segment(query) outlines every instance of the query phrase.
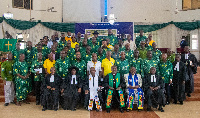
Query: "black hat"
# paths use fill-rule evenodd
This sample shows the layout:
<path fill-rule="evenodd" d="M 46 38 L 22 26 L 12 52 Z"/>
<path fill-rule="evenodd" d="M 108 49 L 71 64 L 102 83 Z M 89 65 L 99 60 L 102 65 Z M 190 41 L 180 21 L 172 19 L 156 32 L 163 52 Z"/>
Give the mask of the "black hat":
<path fill-rule="evenodd" d="M 96 31 L 95 30 L 93 34 L 100 34 Z"/>
<path fill-rule="evenodd" d="M 77 73 L 79 70 L 76 66 L 71 66 L 69 69 L 70 74 L 72 70 L 75 69 Z"/>

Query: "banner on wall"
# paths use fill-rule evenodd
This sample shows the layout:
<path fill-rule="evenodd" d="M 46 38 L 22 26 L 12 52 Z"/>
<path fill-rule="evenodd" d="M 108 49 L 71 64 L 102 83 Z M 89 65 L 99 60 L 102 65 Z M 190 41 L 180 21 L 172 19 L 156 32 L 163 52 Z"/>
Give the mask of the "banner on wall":
<path fill-rule="evenodd" d="M 82 38 L 84 34 L 88 34 L 88 37 L 91 38 L 93 37 L 93 32 L 96 31 L 99 33 L 99 37 L 104 37 L 108 36 L 108 29 L 112 29 L 114 35 L 116 35 L 116 37 L 121 38 L 121 34 L 125 34 L 127 38 L 128 33 L 132 35 L 132 39 L 133 41 L 133 32 L 134 34 L 133 27 L 134 23 L 132 22 L 116 22 L 112 25 L 109 23 L 76 23 L 75 26 L 75 33 L 76 35 L 79 31 L 82 35 Z"/>
<path fill-rule="evenodd" d="M 17 39 L 0 39 L 0 51 L 6 52 L 11 51 L 14 49 L 15 49 L 17 41 Z"/>

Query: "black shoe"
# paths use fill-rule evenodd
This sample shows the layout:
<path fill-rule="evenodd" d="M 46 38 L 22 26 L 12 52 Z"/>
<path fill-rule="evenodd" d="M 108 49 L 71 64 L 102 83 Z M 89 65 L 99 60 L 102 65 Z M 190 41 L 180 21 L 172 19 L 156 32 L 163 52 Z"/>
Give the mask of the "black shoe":
<path fill-rule="evenodd" d="M 183 101 L 179 101 L 181 105 L 183 105 Z"/>
<path fill-rule="evenodd" d="M 125 111 L 129 112 L 131 110 L 128 109 Z"/>
<path fill-rule="evenodd" d="M 142 111 L 140 110 L 142 109 L 138 109 L 138 112 Z"/>
<path fill-rule="evenodd" d="M 110 114 L 110 110 L 109 109 L 106 110 L 108 114 L 109 112 Z"/>
<path fill-rule="evenodd" d="M 98 108 L 97 110 L 96 108 L 96 112 L 99 112 Z"/>
<path fill-rule="evenodd" d="M 177 101 L 172 102 L 175 104 L 177 104 Z"/>
<path fill-rule="evenodd" d="M 161 110 L 159 111 L 164 112 L 163 108 L 161 107 L 157 110 Z"/>
<path fill-rule="evenodd" d="M 71 111 L 76 111 L 76 109 L 72 109 Z"/>
<path fill-rule="evenodd" d="M 124 113 L 124 112 L 123 108 L 120 108 L 120 112 L 123 113 Z"/>
<path fill-rule="evenodd" d="M 5 103 L 4 106 L 8 106 L 9 104 L 10 103 Z"/>
<path fill-rule="evenodd" d="M 191 94 L 189 93 L 186 94 L 188 95 L 186 96 L 191 97 Z"/>
<path fill-rule="evenodd" d="M 148 113 L 150 110 L 151 112 L 151 108 L 147 108 Z"/>
<path fill-rule="evenodd" d="M 40 102 L 38 101 L 36 101 L 36 105 L 40 105 Z"/>
<path fill-rule="evenodd" d="M 55 108 L 54 111 L 57 111 L 58 109 L 59 108 Z"/>
<path fill-rule="evenodd" d="M 42 111 L 45 111 L 46 109 L 47 108 L 43 108 Z"/>
<path fill-rule="evenodd" d="M 169 105 L 171 103 L 168 101 L 167 100 L 166 105 Z"/>

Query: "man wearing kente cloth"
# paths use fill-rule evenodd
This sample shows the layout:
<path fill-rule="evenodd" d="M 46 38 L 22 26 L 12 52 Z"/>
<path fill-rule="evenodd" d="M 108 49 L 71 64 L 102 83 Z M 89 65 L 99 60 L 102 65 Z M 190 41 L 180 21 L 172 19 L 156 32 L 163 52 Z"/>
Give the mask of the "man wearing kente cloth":
<path fill-rule="evenodd" d="M 15 61 L 14 62 L 12 53 L 9 53 L 8 56 L 8 60 L 6 60 L 6 61 L 2 63 L 1 68 L 1 75 L 4 85 L 5 101 L 5 102 L 4 106 L 8 106 L 10 103 L 14 103 L 14 97 L 15 93 L 14 88 L 14 84 L 13 80 L 14 82 L 13 71 L 13 65 Z"/>
<path fill-rule="evenodd" d="M 131 67 L 130 70 L 129 75 L 125 78 L 127 78 L 127 84 L 126 82 L 127 88 L 127 95 L 128 93 L 127 102 L 127 111 L 132 110 L 133 108 L 133 104 L 136 103 L 137 105 L 138 110 L 139 112 L 142 108 L 143 110 L 144 99 L 143 101 L 144 95 L 142 88 L 141 90 L 142 86 L 142 79 L 140 74 L 136 74 L 136 70 L 135 67 Z"/>
<path fill-rule="evenodd" d="M 25 101 L 28 105 L 29 104 L 27 100 L 27 95 L 29 92 L 29 85 L 30 87 L 29 79 L 28 79 L 30 74 L 28 70 L 28 66 L 24 59 L 25 59 L 25 55 L 24 54 L 20 54 L 19 57 L 19 61 L 15 62 L 13 66 L 13 75 L 15 75 L 16 94 L 17 100 L 17 105 L 20 106 L 21 106 L 21 101 Z"/>
<path fill-rule="evenodd" d="M 143 32 L 144 34 L 143 30 L 140 30 L 140 34 L 137 38 L 136 36 L 135 42 L 137 49 L 139 46 L 141 41 L 145 41 L 146 38 L 147 40 L 147 37 L 145 36 L 143 36 Z"/>
<path fill-rule="evenodd" d="M 161 78 L 164 80 L 165 86 L 166 96 L 167 100 L 166 98 L 166 103 L 167 105 L 170 104 L 170 96 L 171 98 L 170 89 L 170 84 L 172 83 L 173 73 L 173 66 L 171 62 L 167 60 L 167 54 L 165 53 L 163 53 L 161 57 L 162 60 L 160 62 L 158 66 L 159 66 L 160 74 Z"/>
<path fill-rule="evenodd" d="M 103 101 L 102 99 L 101 90 L 102 85 L 101 80 L 101 79 L 96 73 L 95 67 L 91 67 L 90 69 L 90 73 L 85 82 L 85 104 L 86 104 L 88 105 L 85 105 L 89 107 L 87 108 L 89 111 L 93 109 L 94 108 L 93 105 L 95 102 L 96 106 L 96 110 L 97 112 L 101 109 L 101 105 Z"/>
<path fill-rule="evenodd" d="M 151 67 L 155 67 L 156 68 L 156 72 L 159 76 L 159 72 L 158 61 L 152 59 L 152 51 L 148 51 L 147 54 L 147 59 L 144 59 L 142 63 L 142 68 L 141 66 L 142 70 L 141 74 L 142 78 L 149 73 L 150 73 L 150 69 Z"/>
<path fill-rule="evenodd" d="M 192 92 L 194 91 L 194 78 L 193 74 L 196 74 L 197 72 L 197 60 L 195 56 L 195 55 L 190 53 L 190 49 L 189 46 L 185 46 L 184 49 L 185 54 L 182 54 L 181 57 L 181 61 L 185 63 L 186 65 L 186 69 L 187 75 L 185 75 L 189 78 L 186 78 L 185 91 L 186 92 L 188 97 L 190 97 Z"/>
<path fill-rule="evenodd" d="M 43 92 L 44 96 L 42 102 L 43 109 L 41 110 L 44 111 L 47 109 L 52 110 L 50 109 L 54 109 L 54 111 L 57 111 L 58 110 L 59 98 L 59 93 L 61 86 L 60 88 L 61 83 L 60 80 L 61 80 L 60 76 L 56 74 L 56 72 L 55 67 L 51 67 L 50 72 L 51 70 L 51 73 L 47 75 L 45 79 L 43 81 L 43 87 L 41 88 L 44 88 L 44 94 Z"/>
<path fill-rule="evenodd" d="M 42 59 L 42 53 L 37 53 L 38 57 L 37 55 L 38 59 L 33 61 L 31 67 L 31 71 L 34 75 L 34 82 L 36 98 L 36 105 L 39 105 L 40 104 L 41 90 L 41 82 L 43 81 L 45 73 L 45 71 L 43 67 L 44 61 Z"/>
<path fill-rule="evenodd" d="M 61 93 L 63 93 L 64 101 L 63 109 L 66 110 L 70 110 L 75 111 L 76 109 L 77 103 L 78 105 L 79 96 L 81 92 L 81 89 L 84 83 L 82 79 L 81 80 L 81 75 L 77 74 L 79 69 L 78 68 L 73 66 L 69 68 L 69 73 L 67 77 L 65 78 L 63 83 L 61 87 L 62 88 Z"/>
<path fill-rule="evenodd" d="M 159 106 L 158 110 L 161 110 L 159 111 L 164 112 L 163 108 L 161 107 L 164 105 L 165 105 L 164 87 L 164 82 L 162 78 L 158 75 L 156 73 L 156 69 L 155 67 L 151 67 L 150 72 L 150 73 L 146 75 L 144 79 L 145 79 L 144 83 L 144 87 L 146 91 L 145 94 L 146 92 L 145 97 L 146 100 L 147 98 L 147 111 L 151 111 L 151 107 L 156 108 L 157 108 L 159 104 Z"/>
<path fill-rule="evenodd" d="M 125 106 L 124 98 L 124 94 L 122 89 L 125 88 L 126 84 L 125 85 L 124 77 L 119 73 L 117 73 L 117 66 L 113 65 L 115 66 L 112 66 L 112 72 L 107 75 L 106 74 L 105 81 L 105 86 L 107 89 L 107 94 L 106 107 L 107 113 L 110 113 L 111 107 L 119 107 L 120 112 L 123 113 L 123 109 Z"/>
<path fill-rule="evenodd" d="M 131 60 L 129 60 L 130 67 L 135 67 L 136 69 L 136 73 L 141 75 L 142 70 L 141 66 L 142 64 L 142 60 L 143 59 L 139 58 L 139 52 L 136 48 L 134 51 L 134 58 Z"/>
<path fill-rule="evenodd" d="M 185 94 L 185 87 L 186 77 L 187 79 L 186 74 L 187 76 L 186 66 L 181 60 L 181 56 L 180 54 L 176 54 L 175 59 L 175 61 L 173 63 L 173 80 L 172 78 L 173 86 L 173 92 L 174 104 L 178 104 L 177 103 L 178 100 L 182 106 L 183 105 L 183 101 L 184 101 L 186 97 Z"/>
<path fill-rule="evenodd" d="M 12 54 L 14 58 L 12 58 L 16 61 L 15 62 L 19 61 L 19 56 L 22 52 L 24 55 L 24 50 L 22 49 L 20 49 L 20 44 L 21 46 L 20 42 L 17 42 L 16 45 L 16 50 L 15 48 L 12 52 Z"/>
<path fill-rule="evenodd" d="M 110 45 L 115 46 L 113 45 L 117 44 L 118 40 L 116 36 L 113 34 L 112 29 L 108 29 L 108 37 L 105 39 L 109 38 L 107 39 L 110 39 L 110 43 L 109 41 Z"/>

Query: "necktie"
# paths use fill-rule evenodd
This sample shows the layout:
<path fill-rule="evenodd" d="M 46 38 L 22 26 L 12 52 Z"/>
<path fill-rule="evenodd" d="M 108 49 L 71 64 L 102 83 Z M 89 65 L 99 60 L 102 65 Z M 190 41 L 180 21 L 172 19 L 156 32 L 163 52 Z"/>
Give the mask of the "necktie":
<path fill-rule="evenodd" d="M 75 84 L 75 78 L 73 78 L 73 84 Z"/>
<path fill-rule="evenodd" d="M 94 76 L 93 78 L 93 88 L 94 86 Z"/>

